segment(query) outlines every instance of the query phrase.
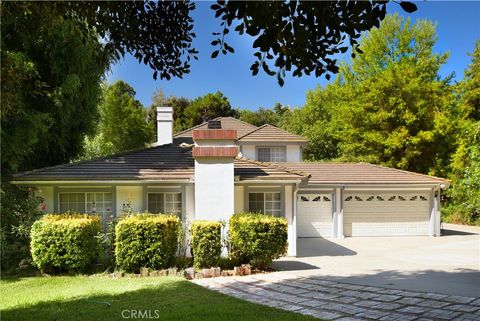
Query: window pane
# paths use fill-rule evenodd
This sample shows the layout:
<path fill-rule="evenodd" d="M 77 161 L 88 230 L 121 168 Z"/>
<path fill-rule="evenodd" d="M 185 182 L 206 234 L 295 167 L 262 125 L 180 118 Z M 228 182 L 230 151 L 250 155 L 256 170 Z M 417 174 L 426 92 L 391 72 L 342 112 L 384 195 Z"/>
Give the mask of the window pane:
<path fill-rule="evenodd" d="M 162 213 L 164 210 L 164 194 L 162 193 L 149 193 L 148 196 L 148 211 L 152 213 Z"/>
<path fill-rule="evenodd" d="M 262 147 L 257 149 L 258 156 L 258 160 L 264 162 L 269 162 L 271 161 L 270 154 L 270 148 L 269 148 Z"/>
<path fill-rule="evenodd" d="M 272 162 L 285 162 L 286 160 L 286 148 L 284 147 L 274 147 L 270 148 L 270 158 Z"/>

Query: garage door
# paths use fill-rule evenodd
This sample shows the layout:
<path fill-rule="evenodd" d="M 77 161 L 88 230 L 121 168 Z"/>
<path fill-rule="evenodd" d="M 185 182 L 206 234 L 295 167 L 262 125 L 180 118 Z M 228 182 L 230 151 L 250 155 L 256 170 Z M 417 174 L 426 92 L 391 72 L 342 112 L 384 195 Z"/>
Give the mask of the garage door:
<path fill-rule="evenodd" d="M 399 192 L 377 193 L 361 192 L 363 193 L 349 193 L 344 195 L 344 234 L 347 236 L 386 236 L 415 235 L 428 235 L 429 229 L 429 211 L 430 205 L 428 193 L 413 193 Z"/>
<path fill-rule="evenodd" d="M 332 237 L 332 198 L 331 194 L 298 194 L 297 209 L 297 233 L 298 237 Z"/>

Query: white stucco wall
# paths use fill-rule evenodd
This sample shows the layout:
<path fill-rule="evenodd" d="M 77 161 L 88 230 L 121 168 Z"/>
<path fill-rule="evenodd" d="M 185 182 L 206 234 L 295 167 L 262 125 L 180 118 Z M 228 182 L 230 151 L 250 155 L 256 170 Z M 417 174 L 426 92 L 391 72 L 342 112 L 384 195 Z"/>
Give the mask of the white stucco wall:
<path fill-rule="evenodd" d="M 44 212 L 47 213 L 53 213 L 54 211 L 54 187 L 52 186 L 41 186 L 43 187 L 38 187 L 35 191 L 35 196 L 41 196 L 44 200 L 45 208 Z"/>
<path fill-rule="evenodd" d="M 131 206 L 134 213 L 140 212 L 144 212 L 143 203 L 143 190 L 142 186 L 116 186 L 116 207 L 117 215 L 119 215 L 123 208 L 123 204 L 128 202 L 130 199 Z"/>
<path fill-rule="evenodd" d="M 293 197 L 294 187 L 291 185 L 285 185 L 284 201 L 285 217 L 287 219 L 288 227 L 288 251 L 287 255 L 292 256 L 296 256 L 296 247 L 295 230 L 293 212 Z"/>
<path fill-rule="evenodd" d="M 236 185 L 234 191 L 234 212 L 236 213 L 240 213 L 245 212 L 245 194 L 244 196 L 245 191 L 245 187 L 240 185 Z"/>
<path fill-rule="evenodd" d="M 200 220 L 223 220 L 227 221 L 234 212 L 234 168 L 233 159 L 227 158 L 216 158 L 212 159 L 208 158 L 197 158 L 195 161 L 195 219 Z"/>
<path fill-rule="evenodd" d="M 300 145 L 287 145 L 286 148 L 286 161 L 289 162 L 301 162 L 302 160 L 302 153 Z"/>
<path fill-rule="evenodd" d="M 254 160 L 256 159 L 256 146 L 254 145 L 242 145 L 241 148 L 241 152 L 243 156 L 243 157 Z"/>

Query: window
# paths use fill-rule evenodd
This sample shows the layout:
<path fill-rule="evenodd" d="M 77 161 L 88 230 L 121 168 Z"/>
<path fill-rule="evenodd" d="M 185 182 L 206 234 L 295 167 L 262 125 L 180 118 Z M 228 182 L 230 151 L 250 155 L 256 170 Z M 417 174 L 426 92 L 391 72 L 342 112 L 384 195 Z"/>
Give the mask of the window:
<path fill-rule="evenodd" d="M 264 162 L 286 162 L 286 149 L 283 145 L 278 147 L 258 147 L 257 150 L 258 160 Z"/>
<path fill-rule="evenodd" d="M 181 193 L 148 193 L 148 211 L 152 213 L 174 214 L 180 217 L 182 212 L 182 197 Z"/>
<path fill-rule="evenodd" d="M 281 217 L 282 216 L 281 209 L 281 197 L 279 192 L 269 192 L 267 193 L 249 193 L 248 197 L 249 207 L 249 211 L 254 212 L 259 212 L 265 214 Z"/>
<path fill-rule="evenodd" d="M 62 212 L 73 211 L 81 213 L 97 213 L 103 215 L 101 216 L 111 213 L 113 204 L 112 199 L 112 193 L 108 192 L 86 192 L 81 193 L 77 192 L 73 193 L 67 192 L 69 193 L 59 193 L 59 211 Z"/>

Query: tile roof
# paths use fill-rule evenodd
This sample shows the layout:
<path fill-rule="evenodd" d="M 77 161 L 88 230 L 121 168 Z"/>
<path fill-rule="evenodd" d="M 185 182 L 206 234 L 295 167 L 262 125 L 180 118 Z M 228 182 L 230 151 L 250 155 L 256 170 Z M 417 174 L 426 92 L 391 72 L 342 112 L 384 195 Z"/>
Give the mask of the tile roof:
<path fill-rule="evenodd" d="M 191 139 L 185 138 L 177 138 L 172 144 L 154 147 L 90 160 L 43 168 L 14 175 L 14 181 L 66 181 L 99 180 L 180 180 L 190 181 L 194 179 L 194 160 L 192 156 L 192 150 Z M 237 158 L 234 162 L 234 175 L 238 176 L 240 180 L 263 180 L 267 179 L 290 180 L 297 180 L 303 178 L 301 174 L 278 165 L 259 162 Z"/>
<path fill-rule="evenodd" d="M 242 136 L 258 128 L 258 127 L 242 121 L 231 117 L 218 117 L 212 120 L 218 120 L 221 121 L 222 129 L 232 129 L 237 131 L 237 137 Z M 188 129 L 178 133 L 173 136 L 177 138 L 186 137 L 191 137 L 194 129 L 208 129 L 208 123 L 206 122 Z"/>
<path fill-rule="evenodd" d="M 288 132 L 284 130 L 268 124 L 265 124 L 250 132 L 242 136 L 239 135 L 237 141 L 242 142 L 263 142 L 267 141 L 272 142 L 286 142 L 309 143 L 306 139 L 302 137 Z"/>
<path fill-rule="evenodd" d="M 410 183 L 415 184 L 448 183 L 449 181 L 442 178 L 401 170 L 365 163 L 324 163 L 306 162 L 304 163 L 282 163 L 283 166 L 299 171 L 311 174 L 308 184 L 393 184 Z"/>

